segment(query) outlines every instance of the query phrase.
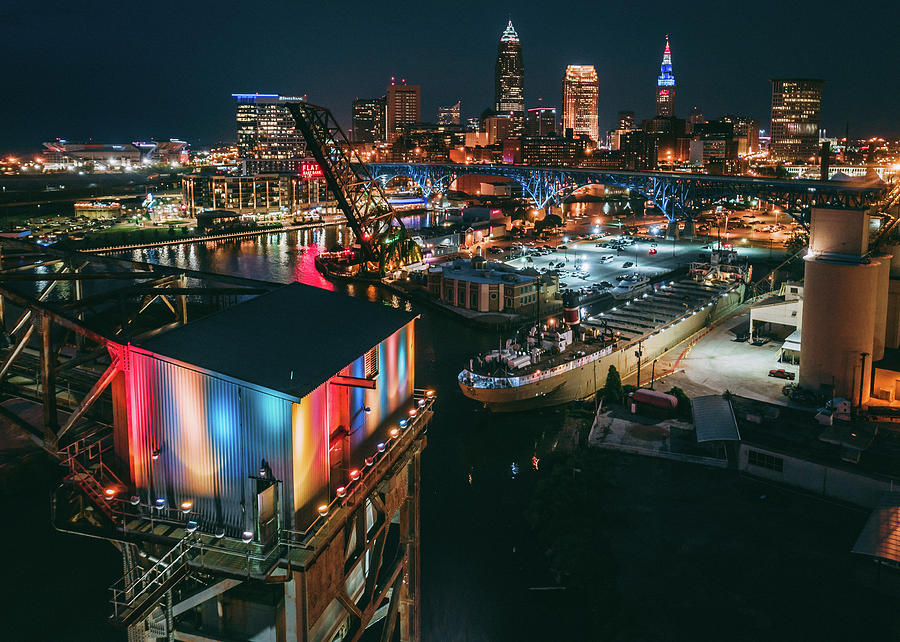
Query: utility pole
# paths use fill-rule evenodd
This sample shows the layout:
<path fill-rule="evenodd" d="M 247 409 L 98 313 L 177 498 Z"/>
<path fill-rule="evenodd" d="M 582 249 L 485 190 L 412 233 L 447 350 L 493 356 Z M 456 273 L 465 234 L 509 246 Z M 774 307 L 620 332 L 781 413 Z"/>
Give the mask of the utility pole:
<path fill-rule="evenodd" d="M 642 342 L 639 341 L 638 348 L 634 353 L 637 359 L 637 374 L 636 387 L 640 389 L 640 374 L 641 368 L 642 346 Z"/>

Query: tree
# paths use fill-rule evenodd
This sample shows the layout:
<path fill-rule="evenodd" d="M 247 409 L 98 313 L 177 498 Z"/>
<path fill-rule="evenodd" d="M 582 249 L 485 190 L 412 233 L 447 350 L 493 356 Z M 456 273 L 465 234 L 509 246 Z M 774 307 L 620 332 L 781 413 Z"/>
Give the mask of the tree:
<path fill-rule="evenodd" d="M 543 217 L 545 218 L 535 221 L 535 229 L 539 230 L 561 226 L 563 223 L 562 219 L 559 215 L 553 214 L 548 214 Z"/>
<path fill-rule="evenodd" d="M 775 168 L 775 177 L 781 179 L 786 179 L 790 177 L 787 171 L 783 162 L 779 160 Z"/>
<path fill-rule="evenodd" d="M 687 421 L 692 420 L 691 401 L 684 391 L 678 387 L 673 387 L 667 392 L 678 400 L 677 411 L 678 418 Z"/>
<path fill-rule="evenodd" d="M 605 385 L 603 389 L 603 397 L 605 401 L 612 402 L 621 403 L 623 399 L 623 388 L 620 376 L 615 366 L 610 365 Z"/>

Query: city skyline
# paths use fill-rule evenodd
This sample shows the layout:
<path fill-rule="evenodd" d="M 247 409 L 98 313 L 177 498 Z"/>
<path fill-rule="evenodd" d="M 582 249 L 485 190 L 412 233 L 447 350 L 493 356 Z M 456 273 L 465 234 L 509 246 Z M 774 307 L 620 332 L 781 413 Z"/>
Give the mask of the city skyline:
<path fill-rule="evenodd" d="M 869 77 L 892 74 L 885 21 L 869 20 L 866 14 L 850 16 L 841 24 L 844 30 L 865 27 L 870 42 L 865 74 L 856 73 L 862 61 L 851 59 L 811 28 L 794 32 L 781 50 L 770 46 L 764 15 L 750 15 L 739 33 L 719 34 L 714 27 L 725 19 L 710 15 L 702 30 L 688 17 L 652 17 L 599 40 L 566 35 L 562 20 L 542 12 L 536 2 L 517 6 L 515 14 L 486 11 L 474 22 L 463 9 L 453 16 L 425 6 L 416 14 L 423 24 L 440 24 L 451 37 L 439 39 L 361 9 L 342 26 L 353 46 L 348 52 L 328 46 L 324 33 L 305 33 L 303 46 L 268 45 L 253 56 L 242 58 L 238 47 L 230 50 L 228 37 L 244 26 L 207 16 L 191 37 L 201 44 L 187 56 L 178 51 L 133 49 L 123 57 L 109 52 L 127 44 L 116 30 L 132 18 L 131 9 L 86 17 L 66 9 L 48 18 L 47 29 L 60 28 L 60 47 L 84 29 L 107 31 L 105 46 L 93 44 L 70 56 L 49 58 L 39 51 L 10 67 L 10 80 L 19 98 L 0 107 L 4 122 L 16 122 L 0 144 L 5 149 L 35 149 L 41 141 L 63 136 L 72 139 L 182 138 L 201 146 L 234 139 L 230 93 L 256 90 L 308 96 L 310 101 L 330 107 L 348 130 L 352 100 L 358 96 L 380 96 L 391 75 L 422 86 L 422 112 L 428 120 L 438 107 L 462 100 L 465 116 L 476 115 L 493 104 L 493 73 L 498 37 L 510 17 L 522 42 L 526 74 L 525 109 L 544 103 L 553 107 L 560 92 L 559 76 L 568 64 L 594 64 L 601 88 L 600 132 L 613 128 L 618 110 L 634 110 L 639 119 L 653 116 L 654 87 L 659 68 L 659 44 L 668 32 L 677 51 L 679 117 L 687 116 L 687 105 L 699 105 L 709 118 L 733 112 L 754 117 L 768 130 L 771 77 L 787 76 L 826 78 L 822 123 L 830 135 L 842 135 L 849 120 L 851 136 L 900 135 L 900 127 L 891 117 L 897 89 L 887 82 L 877 93 L 868 94 Z M 26 49 L 31 30 L 11 28 L 5 41 L 10 53 Z M 7 28 L 34 23 L 27 7 L 5 10 Z M 625 18 L 624 10 L 609 8 L 609 19 Z M 786 7 L 786 24 L 800 24 L 787 19 L 797 11 Z M 712 3 L 696 7 L 695 13 L 712 9 Z M 384 47 L 385 42 L 401 42 L 401 47 Z M 269 24 L 275 36 L 283 27 Z M 148 28 L 157 23 L 149 16 Z"/>

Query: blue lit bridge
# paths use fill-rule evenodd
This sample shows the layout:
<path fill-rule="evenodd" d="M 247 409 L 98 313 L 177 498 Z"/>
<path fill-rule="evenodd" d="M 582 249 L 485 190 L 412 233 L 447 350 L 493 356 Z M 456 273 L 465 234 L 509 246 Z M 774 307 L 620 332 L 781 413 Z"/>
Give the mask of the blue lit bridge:
<path fill-rule="evenodd" d="M 577 189 L 591 185 L 614 186 L 627 189 L 654 201 L 670 221 L 693 220 L 694 214 L 724 199 L 740 197 L 757 198 L 774 204 L 801 221 L 808 221 L 809 207 L 820 207 L 847 209 L 860 209 L 872 207 L 881 201 L 887 193 L 888 186 L 812 180 L 793 180 L 740 176 L 717 176 L 687 173 L 540 167 L 515 165 L 466 164 L 368 163 L 369 173 L 383 184 L 396 177 L 407 177 L 420 185 L 427 199 L 432 193 L 446 191 L 455 179 L 465 175 L 480 175 L 512 179 L 520 184 L 524 194 L 531 198 L 540 209 L 557 204 Z"/>

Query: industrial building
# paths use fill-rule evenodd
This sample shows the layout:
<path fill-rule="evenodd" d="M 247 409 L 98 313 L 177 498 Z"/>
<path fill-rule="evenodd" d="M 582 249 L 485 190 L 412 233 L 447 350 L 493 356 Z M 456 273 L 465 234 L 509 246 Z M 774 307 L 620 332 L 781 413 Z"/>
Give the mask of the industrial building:
<path fill-rule="evenodd" d="M 801 334 L 800 385 L 813 391 L 829 393 L 852 400 L 855 405 L 865 406 L 872 397 L 893 403 L 900 388 L 900 373 L 891 366 L 884 350 L 900 348 L 900 259 L 900 247 L 886 243 L 881 248 L 869 238 L 872 224 L 866 211 L 814 209 L 811 215 L 809 251 L 805 258 Z M 873 370 L 879 370 L 878 384 L 873 386 Z"/>
<path fill-rule="evenodd" d="M 104 380 L 111 390 L 114 419 L 110 446 L 89 436 L 67 447 L 70 475 L 54 501 L 54 521 L 62 530 L 109 539 L 122 551 L 125 576 L 112 587 L 113 620 L 128 627 L 129 639 L 180 639 L 329 640 L 355 639 L 373 625 L 390 640 L 397 629 L 402 640 L 418 639 L 418 463 L 434 397 L 414 387 L 414 314 L 295 283 L 260 295 L 203 318 L 132 343 L 105 342 L 112 360 Z"/>
<path fill-rule="evenodd" d="M 470 260 L 460 259 L 430 268 L 428 272 L 428 290 L 432 295 L 450 306 L 480 312 L 499 312 L 517 314 L 531 314 L 554 311 L 560 307 L 561 302 L 558 298 L 558 277 L 554 274 L 542 275 L 533 269 L 517 270 L 501 263 L 487 261 L 479 254 Z"/>

